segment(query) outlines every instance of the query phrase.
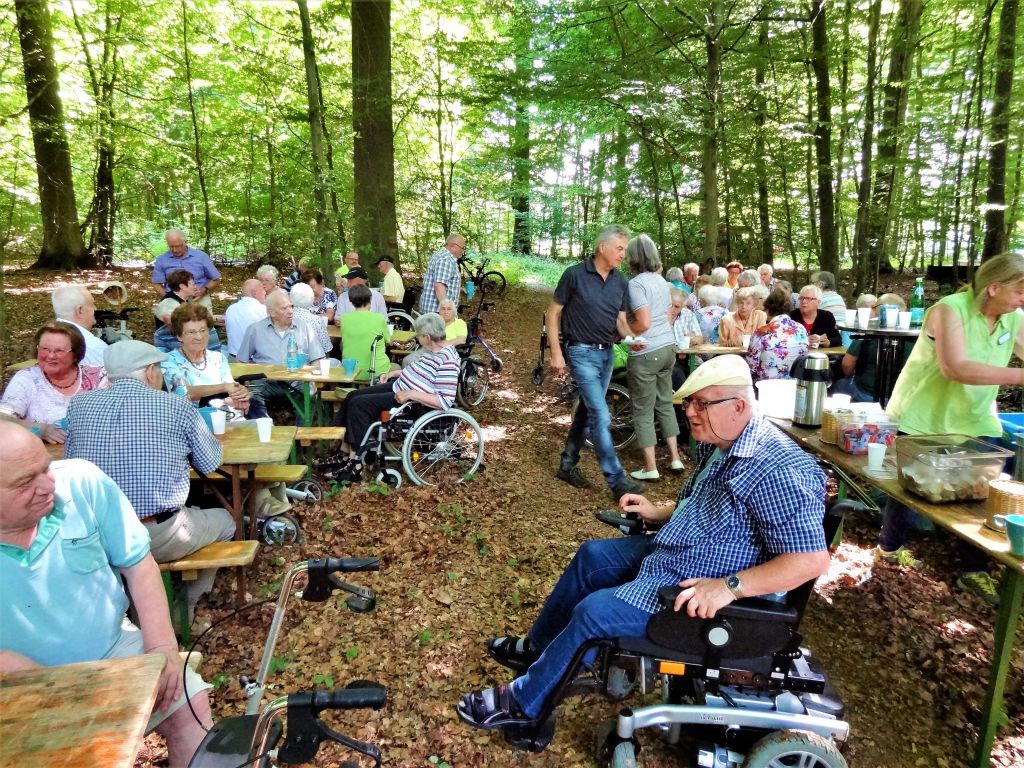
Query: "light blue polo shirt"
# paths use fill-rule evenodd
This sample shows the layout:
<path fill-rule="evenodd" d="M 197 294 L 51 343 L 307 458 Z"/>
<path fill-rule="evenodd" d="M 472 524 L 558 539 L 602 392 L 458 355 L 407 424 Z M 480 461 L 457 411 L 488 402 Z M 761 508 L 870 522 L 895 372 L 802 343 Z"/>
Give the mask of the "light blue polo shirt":
<path fill-rule="evenodd" d="M 120 636 L 120 627 L 129 604 L 117 569 L 135 566 L 150 552 L 150 536 L 118 486 L 91 462 L 75 459 L 52 463 L 51 467 L 56 479 L 55 508 L 40 521 L 35 539 L 28 550 L 0 542 L 0 648 L 22 654 L 43 665 L 58 665 L 104 658 Z"/>

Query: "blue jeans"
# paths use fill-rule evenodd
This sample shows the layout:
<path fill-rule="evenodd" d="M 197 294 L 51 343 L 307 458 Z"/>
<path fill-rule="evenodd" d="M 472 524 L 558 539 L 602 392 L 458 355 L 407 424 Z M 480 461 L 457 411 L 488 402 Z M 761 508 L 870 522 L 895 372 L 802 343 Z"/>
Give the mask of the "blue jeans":
<path fill-rule="evenodd" d="M 561 457 L 561 468 L 569 469 L 577 465 L 588 431 L 594 444 L 599 464 L 609 486 L 613 489 L 625 480 L 625 474 L 616 454 L 610 430 L 611 417 L 605 400 L 613 368 L 613 349 L 601 350 L 577 345 L 568 347 L 565 355 L 579 389 L 580 398 Z"/>
<path fill-rule="evenodd" d="M 564 674 L 576 652 L 585 641 L 595 638 L 644 635 L 650 614 L 614 596 L 617 587 L 635 578 L 643 560 L 653 550 L 653 536 L 629 536 L 620 538 L 595 540 L 584 542 L 558 581 L 528 635 L 529 639 L 541 652 L 539 659 L 520 677 L 511 684 L 515 699 L 528 717 L 537 717 L 545 701 Z"/>

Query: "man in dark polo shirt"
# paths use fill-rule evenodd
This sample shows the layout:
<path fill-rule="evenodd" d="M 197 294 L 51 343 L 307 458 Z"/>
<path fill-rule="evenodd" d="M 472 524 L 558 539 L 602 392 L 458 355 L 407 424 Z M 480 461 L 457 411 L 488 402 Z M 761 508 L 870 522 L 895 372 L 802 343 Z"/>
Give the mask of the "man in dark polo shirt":
<path fill-rule="evenodd" d="M 618 336 L 629 336 L 626 314 L 628 295 L 627 281 L 618 268 L 625 257 L 629 231 L 621 225 L 610 225 L 598 234 L 594 258 L 568 268 L 561 277 L 546 315 L 546 324 L 551 346 L 550 366 L 556 374 L 564 373 L 568 363 L 579 387 L 580 399 L 562 454 L 556 477 L 578 488 L 591 487 L 577 466 L 587 430 L 591 435 L 602 471 L 616 502 L 624 493 L 642 493 L 644 486 L 627 477 L 616 455 L 610 429 L 610 415 L 605 399 L 613 368 L 613 345 Z"/>

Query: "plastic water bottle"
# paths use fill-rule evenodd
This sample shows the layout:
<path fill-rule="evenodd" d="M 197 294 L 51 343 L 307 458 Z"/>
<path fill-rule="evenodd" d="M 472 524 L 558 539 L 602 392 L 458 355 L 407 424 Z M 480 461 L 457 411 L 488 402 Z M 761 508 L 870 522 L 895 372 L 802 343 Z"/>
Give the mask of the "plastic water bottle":
<path fill-rule="evenodd" d="M 909 302 L 909 308 L 911 315 L 911 328 L 922 328 L 925 310 L 925 305 L 923 279 L 922 277 L 917 277 L 911 298 Z"/>
<path fill-rule="evenodd" d="M 287 370 L 292 371 L 300 369 L 298 344 L 294 332 L 289 331 L 286 342 L 286 358 L 285 362 Z"/>

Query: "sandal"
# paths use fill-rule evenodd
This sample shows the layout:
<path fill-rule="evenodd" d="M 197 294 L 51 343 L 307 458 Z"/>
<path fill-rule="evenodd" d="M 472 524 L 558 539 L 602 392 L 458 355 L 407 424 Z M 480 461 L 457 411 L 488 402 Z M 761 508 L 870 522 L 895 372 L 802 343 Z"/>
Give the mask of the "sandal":
<path fill-rule="evenodd" d="M 538 659 L 540 654 L 528 637 L 503 636 L 490 639 L 487 644 L 487 654 L 500 664 L 520 674 L 524 673 L 534 661 Z"/>
<path fill-rule="evenodd" d="M 503 684 L 497 687 L 474 692 L 464 695 L 456 708 L 459 716 L 466 723 L 475 727 L 488 730 L 501 729 L 511 726 L 525 726 L 532 725 L 536 722 L 527 718 L 515 700 L 508 684 Z"/>

